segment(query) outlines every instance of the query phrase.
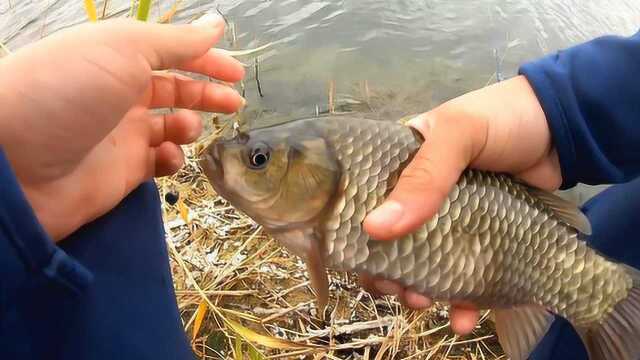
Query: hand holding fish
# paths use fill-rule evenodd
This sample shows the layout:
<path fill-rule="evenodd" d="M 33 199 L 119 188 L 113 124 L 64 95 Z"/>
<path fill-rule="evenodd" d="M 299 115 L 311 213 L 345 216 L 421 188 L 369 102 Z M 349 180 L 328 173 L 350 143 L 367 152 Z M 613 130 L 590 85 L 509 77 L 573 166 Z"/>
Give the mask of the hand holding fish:
<path fill-rule="evenodd" d="M 413 307 L 427 307 L 432 300 L 449 302 L 454 306 L 451 317 L 454 332 L 469 333 L 478 319 L 477 309 L 491 309 L 499 340 L 510 359 L 525 360 L 547 331 L 557 314 L 568 320 L 580 335 L 593 359 L 635 360 L 640 350 L 640 271 L 624 264 L 611 261 L 589 246 L 584 237 L 592 234 L 590 221 L 574 204 L 548 191 L 560 187 L 562 176 L 545 115 L 526 79 L 520 76 L 457 98 L 418 118 L 411 127 L 391 121 L 380 121 L 344 116 L 307 118 L 255 129 L 213 141 L 203 153 L 201 164 L 216 192 L 264 227 L 267 232 L 306 262 L 321 316 L 330 303 L 329 284 L 326 269 L 355 272 L 377 279 L 377 289 L 397 294 Z"/>
<path fill-rule="evenodd" d="M 175 172 L 182 166 L 184 159 L 179 145 L 193 142 L 203 130 L 200 118 L 193 110 L 235 112 L 244 101 L 235 90 L 220 84 L 198 81 L 162 70 L 175 68 L 205 75 L 229 82 L 239 81 L 244 75 L 242 64 L 211 47 L 223 36 L 224 22 L 219 18 L 205 20 L 199 25 L 159 25 L 128 20 L 104 21 L 58 32 L 3 59 L 0 63 L 0 80 L 5 90 L 0 98 L 3 115 L 0 119 L 0 142 L 33 209 L 44 228 L 55 241 L 60 240 L 84 224 L 106 213 L 141 183 L 155 176 L 164 176 Z M 148 110 L 169 107 L 186 109 L 169 115 L 154 115 Z"/>
<path fill-rule="evenodd" d="M 384 203 L 369 214 L 364 223 L 364 228 L 374 239 L 381 240 L 397 239 L 414 231 L 436 213 L 465 168 L 469 167 L 485 170 L 509 173 L 536 187 L 555 191 L 561 183 L 560 168 L 544 113 L 525 77 L 519 76 L 472 92 L 446 102 L 434 109 L 411 120 L 409 124 L 421 133 L 425 141 L 410 164 L 403 171 L 396 186 Z M 362 283 L 366 288 L 382 293 L 398 295 L 407 306 L 418 309 L 431 306 L 431 300 L 423 295 L 386 280 L 372 278 L 362 273 Z M 450 313 L 453 330 L 460 334 L 471 333 L 480 315 L 472 304 L 454 304 Z"/>

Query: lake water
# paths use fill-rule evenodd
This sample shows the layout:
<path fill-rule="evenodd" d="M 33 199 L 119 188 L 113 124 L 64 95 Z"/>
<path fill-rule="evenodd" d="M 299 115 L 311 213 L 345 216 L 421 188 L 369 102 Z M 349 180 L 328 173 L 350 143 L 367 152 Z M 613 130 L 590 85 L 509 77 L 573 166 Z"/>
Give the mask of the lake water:
<path fill-rule="evenodd" d="M 640 2 L 629 0 L 488 0 L 473 1 L 451 0 L 406 0 L 388 1 L 374 0 L 310 1 L 294 0 L 274 1 L 252 0 L 203 1 L 183 0 L 172 22 L 186 22 L 205 12 L 219 9 L 235 27 L 236 42 L 231 44 L 231 31 L 221 47 L 242 49 L 255 47 L 271 42 L 276 43 L 260 56 L 259 78 L 264 97 L 259 97 L 252 66 L 247 74 L 245 93 L 250 105 L 246 112 L 256 121 L 277 117 L 310 115 L 327 108 L 329 83 L 333 80 L 338 99 L 346 98 L 344 94 L 360 99 L 373 97 L 379 100 L 376 110 L 380 116 L 395 118 L 426 110 L 452 97 L 495 81 L 497 77 L 506 78 L 516 74 L 519 65 L 554 51 L 606 34 L 628 36 L 640 29 Z M 13 50 L 67 26 L 86 21 L 82 0 L 0 0 L 0 41 Z M 108 17 L 128 16 L 129 0 L 111 0 L 105 10 Z M 153 3 L 150 20 L 155 20 L 167 12 L 175 1 L 160 0 Z M 102 15 L 103 1 L 97 0 L 98 13 Z"/>

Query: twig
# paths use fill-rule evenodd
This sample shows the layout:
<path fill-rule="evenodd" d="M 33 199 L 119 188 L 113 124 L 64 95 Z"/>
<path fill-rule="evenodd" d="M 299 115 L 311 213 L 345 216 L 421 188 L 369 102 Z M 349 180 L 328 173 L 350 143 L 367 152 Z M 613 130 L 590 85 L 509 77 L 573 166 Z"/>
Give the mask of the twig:
<path fill-rule="evenodd" d="M 386 317 L 374 320 L 355 323 L 343 325 L 335 328 L 327 328 L 320 330 L 313 330 L 308 332 L 311 337 L 323 337 L 329 335 L 330 332 L 332 332 L 334 336 L 344 334 L 351 334 L 366 330 L 376 329 L 378 328 L 391 326 L 397 319 L 393 316 L 386 316 Z"/>
<path fill-rule="evenodd" d="M 333 114 L 335 112 L 334 101 L 335 88 L 335 84 L 334 80 L 330 80 L 329 85 L 329 92 L 328 96 L 329 108 L 329 113 Z"/>
<path fill-rule="evenodd" d="M 101 19 L 104 19 L 106 15 L 106 11 L 108 6 L 109 0 L 104 0 L 104 2 L 102 12 Z"/>
<path fill-rule="evenodd" d="M 309 307 L 313 304 L 314 300 L 304 302 L 286 309 L 280 309 L 275 313 L 262 319 L 261 323 L 265 324 L 283 316 L 291 312 L 298 310 L 302 308 Z"/>
<path fill-rule="evenodd" d="M 266 49 L 274 44 L 273 42 L 269 42 L 269 43 L 253 49 L 239 50 L 231 50 L 219 49 L 219 51 L 225 54 L 233 57 L 237 57 L 249 55 L 256 53 L 257 53 Z M 251 65 L 246 65 L 249 66 Z"/>
<path fill-rule="evenodd" d="M 263 97 L 263 95 L 259 78 L 259 65 L 258 57 L 256 57 L 255 60 L 255 78 L 259 95 L 261 96 L 259 97 Z"/>
<path fill-rule="evenodd" d="M 289 358 L 287 359 L 299 358 L 300 355 L 304 355 L 308 353 L 315 352 L 317 352 L 317 350 L 311 349 L 305 349 L 301 350 L 295 351 L 268 356 L 267 355 L 266 359 L 272 359 Z"/>
<path fill-rule="evenodd" d="M 228 27 L 229 23 L 226 17 L 220 10 L 220 5 L 217 5 L 216 8 L 216 10 L 221 17 L 222 17 Z"/>
<path fill-rule="evenodd" d="M 230 24 L 230 25 L 232 37 L 231 45 L 234 49 L 237 41 L 236 27 L 235 22 L 234 22 Z"/>
<path fill-rule="evenodd" d="M 202 293 L 212 296 L 242 296 L 255 294 L 258 291 L 254 290 L 203 290 Z M 189 295 L 197 295 L 201 294 L 197 291 L 191 290 L 176 290 L 175 293 L 180 296 Z"/>

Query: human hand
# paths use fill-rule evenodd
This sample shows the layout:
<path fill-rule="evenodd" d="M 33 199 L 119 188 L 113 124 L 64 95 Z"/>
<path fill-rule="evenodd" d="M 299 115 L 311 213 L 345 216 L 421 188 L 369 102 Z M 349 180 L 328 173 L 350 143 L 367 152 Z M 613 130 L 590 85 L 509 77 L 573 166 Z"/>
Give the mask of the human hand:
<path fill-rule="evenodd" d="M 364 229 L 376 240 L 392 240 L 412 232 L 435 215 L 463 171 L 468 167 L 499 172 L 506 172 L 534 186 L 549 190 L 557 189 L 562 181 L 558 156 L 553 146 L 545 115 L 533 91 L 525 77 L 520 76 L 471 92 L 447 102 L 409 122 L 426 140 L 411 162 L 402 173 L 396 186 L 384 203 L 369 213 L 364 222 Z M 361 274 L 363 286 L 378 293 L 398 295 L 402 302 L 412 308 L 425 308 L 431 306 L 431 299 L 385 279 L 374 279 L 366 274 Z M 450 315 L 452 330 L 463 335 L 472 331 L 480 315 L 474 304 L 453 302 Z"/>
<path fill-rule="evenodd" d="M 236 111 L 245 102 L 236 91 L 225 85 L 193 80 L 185 76 L 159 71 L 173 68 L 202 74 L 228 82 L 238 82 L 244 75 L 244 69 L 238 61 L 211 48 L 223 35 L 224 23 L 220 17 L 208 17 L 197 25 L 164 25 L 125 20 L 106 21 L 78 26 L 59 32 L 0 60 L 0 112 L 0 142 L 16 174 L 18 180 L 39 221 L 50 236 L 57 242 L 83 225 L 106 213 L 141 183 L 149 179 L 174 173 L 184 164 L 183 154 L 179 145 L 193 142 L 202 131 L 202 124 L 195 110 L 230 113 Z M 169 107 L 185 109 L 176 113 L 164 115 L 151 114 L 149 109 Z"/>

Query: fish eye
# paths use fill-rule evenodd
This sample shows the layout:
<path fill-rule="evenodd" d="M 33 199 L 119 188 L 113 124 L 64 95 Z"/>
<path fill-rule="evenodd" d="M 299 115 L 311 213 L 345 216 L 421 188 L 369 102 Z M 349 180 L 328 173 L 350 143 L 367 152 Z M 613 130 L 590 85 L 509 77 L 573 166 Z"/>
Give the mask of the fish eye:
<path fill-rule="evenodd" d="M 270 159 L 271 152 L 268 146 L 261 143 L 254 146 L 251 150 L 249 156 L 249 162 L 251 167 L 255 169 L 261 169 L 265 167 L 268 163 Z"/>

